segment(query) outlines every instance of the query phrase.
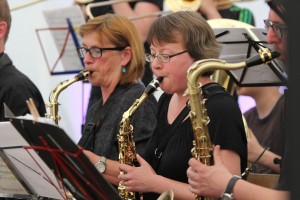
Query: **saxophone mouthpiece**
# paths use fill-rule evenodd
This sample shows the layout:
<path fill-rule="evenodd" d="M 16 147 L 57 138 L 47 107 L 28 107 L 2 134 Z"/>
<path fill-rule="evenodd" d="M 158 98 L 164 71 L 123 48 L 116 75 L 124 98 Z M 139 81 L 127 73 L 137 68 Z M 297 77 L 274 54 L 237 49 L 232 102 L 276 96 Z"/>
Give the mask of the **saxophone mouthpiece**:
<path fill-rule="evenodd" d="M 163 77 L 159 77 L 157 78 L 152 80 L 146 88 L 144 92 L 145 93 L 148 95 L 149 95 L 155 91 L 159 86 L 163 79 Z"/>
<path fill-rule="evenodd" d="M 162 82 L 163 78 L 164 77 L 159 77 L 156 79 L 160 84 Z"/>
<path fill-rule="evenodd" d="M 84 70 L 82 71 L 75 76 L 76 79 L 77 77 L 77 81 L 80 81 L 86 79 L 90 74 L 91 73 L 87 70 Z"/>
<path fill-rule="evenodd" d="M 266 63 L 280 56 L 280 53 L 279 53 L 275 51 L 263 51 L 265 52 L 260 52 L 260 53 L 251 57 L 247 59 L 246 59 L 245 63 L 246 62 L 247 67 L 249 67 L 257 65 L 264 63 Z"/>

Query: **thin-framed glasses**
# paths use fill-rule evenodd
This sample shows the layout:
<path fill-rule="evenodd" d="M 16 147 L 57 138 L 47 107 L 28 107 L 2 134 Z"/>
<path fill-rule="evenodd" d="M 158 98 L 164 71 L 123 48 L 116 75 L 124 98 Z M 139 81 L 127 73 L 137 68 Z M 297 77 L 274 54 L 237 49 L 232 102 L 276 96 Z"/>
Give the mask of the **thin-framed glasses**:
<path fill-rule="evenodd" d="M 120 51 L 124 49 L 125 49 L 125 47 L 121 47 L 105 48 L 101 48 L 95 47 L 89 48 L 79 47 L 78 49 L 77 47 L 78 53 L 80 58 L 84 58 L 87 52 L 89 53 L 91 57 L 95 59 L 100 58 L 101 58 L 103 50 L 104 51 L 111 50 L 111 51 L 113 50 Z"/>
<path fill-rule="evenodd" d="M 287 30 L 287 26 L 284 26 L 277 23 L 275 23 L 267 19 L 265 20 L 264 21 L 266 30 L 268 31 L 270 27 L 272 28 L 275 33 L 276 33 L 277 37 L 281 39 L 283 37 L 283 33 L 286 28 Z"/>
<path fill-rule="evenodd" d="M 174 54 L 171 55 L 165 54 L 154 55 L 150 53 L 145 53 L 145 60 L 148 62 L 152 63 L 156 57 L 158 60 L 159 61 L 165 63 L 169 62 L 170 61 L 170 57 L 171 58 L 184 53 L 187 52 L 188 52 L 188 50 L 184 50 L 184 51 Z"/>

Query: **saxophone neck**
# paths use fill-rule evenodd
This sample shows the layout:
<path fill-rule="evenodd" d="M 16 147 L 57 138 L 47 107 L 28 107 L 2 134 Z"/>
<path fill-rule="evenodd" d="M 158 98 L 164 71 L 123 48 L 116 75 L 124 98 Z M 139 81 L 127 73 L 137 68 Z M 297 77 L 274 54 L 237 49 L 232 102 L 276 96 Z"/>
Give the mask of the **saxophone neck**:
<path fill-rule="evenodd" d="M 59 119 L 60 121 L 60 117 L 58 114 L 58 97 L 61 92 L 69 86 L 75 82 L 87 79 L 90 74 L 90 72 L 86 70 L 84 70 L 79 73 L 71 79 L 64 81 L 58 84 L 51 92 L 49 96 L 49 104 L 45 106 L 50 108 L 50 114 L 47 114 L 46 112 L 46 117 L 51 118 L 55 121 L 56 124 L 58 124 Z"/>
<path fill-rule="evenodd" d="M 84 80 L 90 75 L 90 72 L 86 70 L 84 70 L 79 73 L 71 79 L 64 81 L 58 84 L 52 91 L 49 97 L 49 99 L 50 103 L 54 103 L 57 102 L 58 97 L 61 92 L 69 86 L 75 82 L 79 81 Z"/>

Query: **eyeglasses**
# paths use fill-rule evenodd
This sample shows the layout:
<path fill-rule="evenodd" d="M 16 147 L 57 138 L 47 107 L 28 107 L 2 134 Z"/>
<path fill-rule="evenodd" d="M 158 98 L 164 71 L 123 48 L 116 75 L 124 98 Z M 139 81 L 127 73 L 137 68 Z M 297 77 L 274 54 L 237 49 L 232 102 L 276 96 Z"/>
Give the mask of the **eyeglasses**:
<path fill-rule="evenodd" d="M 94 47 L 87 49 L 89 48 L 80 47 L 76 50 L 78 50 L 78 53 L 80 58 L 84 58 L 87 52 L 89 52 L 90 56 L 95 59 L 100 58 L 101 58 L 102 54 L 103 51 L 108 50 L 115 50 L 120 51 L 124 49 L 125 49 L 125 47 L 121 47 L 107 48 L 100 48 Z"/>
<path fill-rule="evenodd" d="M 267 19 L 265 20 L 264 21 L 266 30 L 268 31 L 270 27 L 271 27 L 276 34 L 277 37 L 281 39 L 283 37 L 283 33 L 286 28 L 287 30 L 287 26 L 284 26 L 277 23 L 275 23 Z"/>
<path fill-rule="evenodd" d="M 171 60 L 169 59 L 178 55 L 182 54 L 186 52 L 188 52 L 188 50 L 186 50 L 175 54 L 169 55 L 165 54 L 153 55 L 149 53 L 145 53 L 145 60 L 148 62 L 152 63 L 156 57 L 158 60 L 159 61 L 165 63 L 169 62 Z"/>

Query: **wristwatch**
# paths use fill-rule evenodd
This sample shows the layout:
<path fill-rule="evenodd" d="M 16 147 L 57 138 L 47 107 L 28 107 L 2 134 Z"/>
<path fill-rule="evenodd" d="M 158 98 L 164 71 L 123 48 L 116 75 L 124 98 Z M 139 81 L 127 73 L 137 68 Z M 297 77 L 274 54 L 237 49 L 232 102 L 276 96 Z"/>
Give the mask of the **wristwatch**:
<path fill-rule="evenodd" d="M 100 173 L 104 173 L 106 168 L 106 159 L 107 161 L 106 157 L 102 156 L 101 155 L 99 160 L 95 165 L 95 166 Z"/>
<path fill-rule="evenodd" d="M 233 194 L 233 190 L 234 186 L 239 179 L 241 179 L 241 177 L 239 176 L 234 175 L 230 180 L 227 186 L 225 191 L 221 196 L 221 200 L 233 200 L 234 198 Z"/>

